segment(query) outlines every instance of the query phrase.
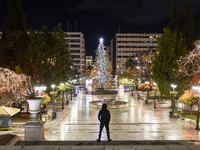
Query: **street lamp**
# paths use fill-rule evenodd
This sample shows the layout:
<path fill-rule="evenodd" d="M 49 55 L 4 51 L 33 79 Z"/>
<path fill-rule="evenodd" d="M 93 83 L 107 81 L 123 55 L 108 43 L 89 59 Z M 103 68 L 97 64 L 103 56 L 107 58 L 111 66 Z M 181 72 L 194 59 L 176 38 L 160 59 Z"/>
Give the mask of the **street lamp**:
<path fill-rule="evenodd" d="M 68 82 L 66 82 L 66 88 L 65 93 L 66 101 L 66 105 L 70 104 L 69 103 L 68 98 L 68 91 L 67 93 L 68 86 Z"/>
<path fill-rule="evenodd" d="M 145 81 L 145 82 L 147 85 L 147 97 L 145 101 L 146 105 L 148 103 L 149 93 L 149 84 L 148 86 L 149 82 L 150 81 Z"/>
<path fill-rule="evenodd" d="M 132 85 L 131 89 L 132 87 L 132 97 L 133 95 L 133 91 L 134 87 Z"/>
<path fill-rule="evenodd" d="M 200 101 L 198 97 L 198 106 L 197 117 L 196 126 L 195 130 L 199 130 L 199 109 Z M 197 91 L 199 95 L 200 91 L 200 87 L 198 86 L 193 86 L 192 89 L 196 91 L 196 93 Z"/>
<path fill-rule="evenodd" d="M 126 84 L 125 83 L 127 83 L 127 79 L 123 79 L 124 83 L 125 92 L 126 92 Z"/>
<path fill-rule="evenodd" d="M 53 90 L 53 106 L 52 119 L 55 119 L 56 118 L 55 105 L 54 92 L 55 85 L 54 84 L 52 85 L 51 86 Z"/>
<path fill-rule="evenodd" d="M 154 109 L 156 109 L 156 95 L 157 87 L 154 87 L 155 92 L 154 93 Z M 156 82 L 155 84 L 154 82 L 153 85 L 157 86 Z"/>
<path fill-rule="evenodd" d="M 64 90 L 62 90 L 62 109 L 64 109 Z M 64 89 L 64 83 L 61 83 L 61 85 Z"/>
<path fill-rule="evenodd" d="M 71 101 L 72 99 L 72 87 L 71 89 Z"/>
<path fill-rule="evenodd" d="M 172 89 L 173 87 L 173 92 L 172 105 L 171 104 L 172 109 L 172 113 L 171 117 L 174 117 L 174 112 L 175 106 L 175 102 L 174 93 L 174 89 L 178 86 L 174 84 L 171 84 Z"/>
<path fill-rule="evenodd" d="M 137 88 L 138 92 L 138 101 L 140 98 L 139 86 L 141 82 L 139 78 L 138 80 L 139 80 Z"/>

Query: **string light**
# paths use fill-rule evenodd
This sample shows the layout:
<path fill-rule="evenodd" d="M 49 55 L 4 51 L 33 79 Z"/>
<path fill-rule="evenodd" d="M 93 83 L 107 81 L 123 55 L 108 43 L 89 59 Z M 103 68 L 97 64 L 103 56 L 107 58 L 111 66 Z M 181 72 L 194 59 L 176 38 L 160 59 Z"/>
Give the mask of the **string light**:
<path fill-rule="evenodd" d="M 111 63 L 108 58 L 106 51 L 104 49 L 103 38 L 100 38 L 99 42 L 100 42 L 96 51 L 96 63 L 95 63 L 92 71 L 90 76 L 92 79 L 93 85 L 92 83 L 92 88 L 94 89 L 99 88 L 103 88 L 105 90 L 111 86 L 112 75 L 111 74 L 112 68 Z"/>
<path fill-rule="evenodd" d="M 200 74 L 200 40 L 199 40 L 195 42 L 195 49 L 188 54 L 184 57 L 181 56 L 179 60 L 177 61 L 179 69 L 178 72 L 179 75 L 180 73 L 185 76 L 196 76 Z"/>
<path fill-rule="evenodd" d="M 5 98 L 17 98 L 15 97 L 19 94 L 20 88 L 23 88 L 27 86 L 30 81 L 30 77 L 29 77 L 24 74 L 17 74 L 13 71 L 9 70 L 10 69 L 0 67 L 0 103 L 2 104 L 4 102 L 10 100 Z"/>

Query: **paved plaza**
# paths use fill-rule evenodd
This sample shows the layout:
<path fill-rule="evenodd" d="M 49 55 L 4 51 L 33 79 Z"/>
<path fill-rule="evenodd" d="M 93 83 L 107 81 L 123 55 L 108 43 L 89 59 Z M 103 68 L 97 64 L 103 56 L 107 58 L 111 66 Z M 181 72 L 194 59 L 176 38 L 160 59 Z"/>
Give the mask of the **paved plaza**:
<path fill-rule="evenodd" d="M 130 92 L 121 92 L 117 95 L 95 95 L 85 94 L 83 90 L 75 97 L 70 101 L 69 105 L 65 106 L 64 110 L 61 109 L 61 105 L 57 104 L 56 108 L 57 114 L 57 118 L 53 120 L 48 120 L 45 124 L 45 130 L 44 132 L 46 140 L 53 141 L 93 141 L 97 139 L 98 135 L 99 127 L 99 123 L 97 117 L 99 109 L 89 108 L 89 102 L 94 100 L 105 99 L 113 99 L 126 101 L 130 104 L 127 108 L 117 109 L 110 109 L 111 116 L 110 129 L 111 140 L 122 140 L 120 141 L 128 140 L 126 141 L 133 140 L 200 140 L 200 132 L 195 130 L 195 125 L 177 118 L 169 118 L 170 105 L 170 101 L 163 101 L 157 103 L 157 109 L 153 109 L 153 102 L 149 102 L 149 104 L 145 104 L 143 100 L 138 100 L 136 96 L 132 96 Z M 4 134 L 8 133 L 15 134 L 24 139 L 24 134 L 23 123 L 14 123 L 13 128 L 9 131 L 1 131 L 0 134 Z M 104 128 L 102 136 L 102 140 L 107 140 L 106 133 Z"/>

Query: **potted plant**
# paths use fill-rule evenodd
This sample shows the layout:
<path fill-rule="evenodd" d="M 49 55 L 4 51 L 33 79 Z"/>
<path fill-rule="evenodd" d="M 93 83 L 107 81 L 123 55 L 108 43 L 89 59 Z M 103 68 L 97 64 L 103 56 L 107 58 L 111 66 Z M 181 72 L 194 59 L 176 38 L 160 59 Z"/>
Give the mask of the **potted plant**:
<path fill-rule="evenodd" d="M 32 85 L 28 87 L 26 91 L 27 91 L 26 101 L 28 102 L 29 107 L 29 111 L 31 115 L 30 120 L 31 121 L 38 121 L 37 116 L 37 115 L 39 112 L 40 107 L 40 103 L 43 98 L 38 96 L 37 97 L 38 91 L 37 93 L 33 87 L 33 85 Z"/>

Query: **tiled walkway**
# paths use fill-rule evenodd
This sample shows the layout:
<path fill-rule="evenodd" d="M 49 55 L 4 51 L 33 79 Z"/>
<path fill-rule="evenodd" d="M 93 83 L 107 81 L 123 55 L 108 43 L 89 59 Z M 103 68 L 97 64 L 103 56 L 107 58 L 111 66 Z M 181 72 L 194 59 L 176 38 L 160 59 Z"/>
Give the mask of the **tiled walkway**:
<path fill-rule="evenodd" d="M 110 99 L 114 98 L 117 100 L 123 100 L 129 102 L 129 106 L 127 108 L 119 109 L 110 109 L 111 115 L 110 130 L 111 138 L 114 140 L 196 140 L 200 140 L 200 132 L 195 130 L 195 126 L 184 121 L 179 119 L 169 118 L 169 110 L 170 103 L 168 101 L 162 102 L 157 103 L 157 109 L 153 109 L 153 102 L 149 102 L 149 104 L 145 104 L 143 100 L 137 100 L 137 97 L 131 96 L 131 92 L 125 92 L 127 93 L 120 92 L 119 95 L 107 96 L 100 95 L 96 96 L 88 94 L 79 93 L 77 97 L 72 100 L 69 105 L 65 106 L 65 110 L 58 109 L 57 118 L 49 121 L 45 123 L 45 136 L 46 140 L 72 140 L 72 141 L 76 140 L 81 141 L 79 140 L 89 141 L 96 140 L 98 136 L 99 127 L 99 123 L 97 117 L 99 109 L 89 108 L 89 102 L 95 100 L 104 99 Z M 19 126 L 9 131 L 9 133 L 16 134 L 23 138 L 23 128 Z M 107 140 L 105 129 L 103 130 L 102 140 Z M 0 133 L 1 134 L 8 133 L 8 131 L 4 131 Z"/>
<path fill-rule="evenodd" d="M 81 94 L 74 100 L 62 111 L 58 112 L 58 116 L 57 119 L 50 121 L 45 124 L 46 131 L 45 132 L 45 136 L 47 140 L 94 140 L 98 137 L 99 123 L 97 119 L 97 115 L 99 110 L 93 108 L 89 108 L 89 102 L 93 100 L 114 98 L 119 100 L 123 100 L 129 102 L 129 107 L 121 109 L 110 109 L 111 115 L 110 130 L 111 138 L 114 140 L 181 140 L 196 139 L 200 139 L 200 135 L 198 131 L 194 130 L 195 126 L 188 123 L 184 121 L 178 119 L 174 119 L 169 117 L 169 109 L 166 109 L 170 106 L 169 102 L 158 103 L 156 111 L 153 107 L 153 103 L 146 104 L 141 100 L 138 101 L 136 97 L 132 97 L 130 92 L 125 93 L 121 92 L 119 95 L 111 96 L 96 96 Z M 102 139 L 107 140 L 106 134 L 104 129 L 104 133 Z"/>

